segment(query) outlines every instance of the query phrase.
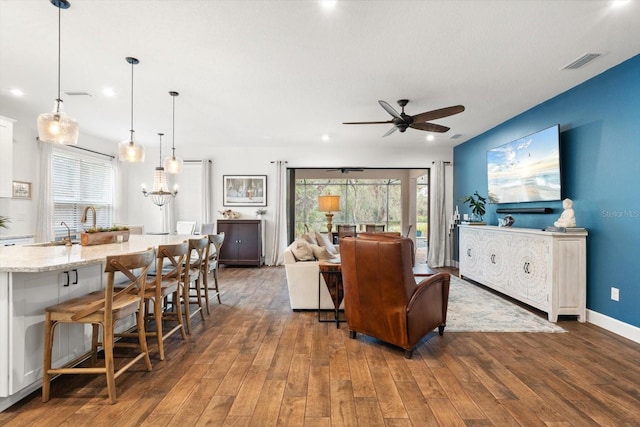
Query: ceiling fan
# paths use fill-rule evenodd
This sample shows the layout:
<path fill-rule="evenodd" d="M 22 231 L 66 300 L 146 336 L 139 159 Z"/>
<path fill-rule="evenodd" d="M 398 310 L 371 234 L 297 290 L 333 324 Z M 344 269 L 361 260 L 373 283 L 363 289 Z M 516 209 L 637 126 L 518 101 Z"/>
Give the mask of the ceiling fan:
<path fill-rule="evenodd" d="M 446 132 L 451 128 L 428 122 L 428 121 L 446 117 L 460 113 L 464 111 L 465 107 L 461 105 L 452 106 L 444 108 L 424 112 L 413 116 L 409 115 L 404 112 L 404 107 L 408 104 L 409 100 L 405 99 L 401 99 L 397 101 L 402 110 L 399 114 L 388 102 L 381 100 L 377 102 L 394 118 L 387 121 L 359 122 L 343 122 L 343 124 L 393 124 L 393 126 L 388 132 L 383 135 L 384 138 L 397 130 L 404 132 L 410 127 L 418 130 L 442 133 Z"/>
<path fill-rule="evenodd" d="M 351 172 L 361 172 L 365 169 L 361 168 L 357 168 L 343 167 L 344 168 L 339 168 L 329 169 L 325 170 L 328 172 L 333 171 L 339 171 L 343 174 L 345 174 Z"/>

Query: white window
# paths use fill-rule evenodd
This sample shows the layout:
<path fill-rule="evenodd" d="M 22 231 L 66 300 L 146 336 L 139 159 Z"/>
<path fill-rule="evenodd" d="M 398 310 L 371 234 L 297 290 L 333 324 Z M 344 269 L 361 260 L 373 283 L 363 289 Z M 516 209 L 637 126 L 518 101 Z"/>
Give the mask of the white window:
<path fill-rule="evenodd" d="M 64 221 L 73 232 L 92 227 L 93 221 L 92 212 L 88 212 L 87 223 L 81 224 L 81 218 L 85 207 L 92 206 L 96 209 L 96 227 L 108 227 L 112 226 L 113 204 L 113 167 L 110 158 L 81 153 L 76 153 L 69 150 L 54 147 L 52 154 L 53 195 L 54 213 L 54 228 L 56 236 L 66 235 L 67 229 L 60 223 Z"/>

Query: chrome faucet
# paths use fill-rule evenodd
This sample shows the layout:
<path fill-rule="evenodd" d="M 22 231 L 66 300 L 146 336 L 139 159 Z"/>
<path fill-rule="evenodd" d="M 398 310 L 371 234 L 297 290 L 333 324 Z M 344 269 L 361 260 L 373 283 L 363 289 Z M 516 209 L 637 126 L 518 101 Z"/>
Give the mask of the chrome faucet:
<path fill-rule="evenodd" d="M 67 247 L 72 245 L 71 240 L 70 229 L 68 225 L 63 221 L 59 224 L 62 225 L 64 225 L 67 229 L 68 234 L 67 238 L 64 238 L 63 241 Z"/>
<path fill-rule="evenodd" d="M 87 220 L 87 214 L 89 210 L 91 210 L 93 214 L 93 227 L 92 225 L 93 230 L 96 230 L 96 211 L 94 207 L 92 206 L 88 206 L 84 209 L 81 221 L 84 224 Z"/>

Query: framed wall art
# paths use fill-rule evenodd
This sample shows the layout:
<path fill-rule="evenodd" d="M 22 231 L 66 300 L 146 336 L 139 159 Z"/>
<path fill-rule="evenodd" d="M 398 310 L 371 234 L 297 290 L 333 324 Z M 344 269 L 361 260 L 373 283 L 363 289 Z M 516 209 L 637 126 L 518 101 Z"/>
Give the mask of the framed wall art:
<path fill-rule="evenodd" d="M 31 183 L 27 182 L 13 181 L 12 192 L 12 197 L 20 199 L 31 199 Z"/>
<path fill-rule="evenodd" d="M 256 207 L 257 206 L 267 206 L 267 175 L 223 175 L 223 204 L 225 207 L 244 206 Z"/>

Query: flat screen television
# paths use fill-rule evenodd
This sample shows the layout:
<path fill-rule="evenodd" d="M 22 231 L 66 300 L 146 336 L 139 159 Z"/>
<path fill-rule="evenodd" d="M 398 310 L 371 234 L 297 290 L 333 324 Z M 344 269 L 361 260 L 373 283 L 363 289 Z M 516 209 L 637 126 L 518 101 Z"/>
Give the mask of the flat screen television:
<path fill-rule="evenodd" d="M 550 127 L 519 139 L 491 149 L 487 152 L 488 193 L 489 203 L 509 203 L 532 202 L 561 200 L 561 180 L 559 140 L 559 124 Z"/>

